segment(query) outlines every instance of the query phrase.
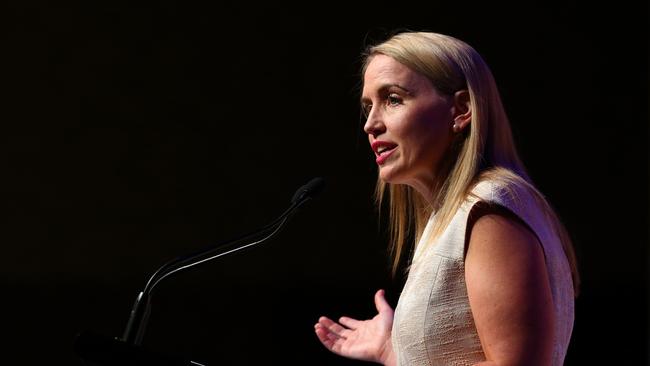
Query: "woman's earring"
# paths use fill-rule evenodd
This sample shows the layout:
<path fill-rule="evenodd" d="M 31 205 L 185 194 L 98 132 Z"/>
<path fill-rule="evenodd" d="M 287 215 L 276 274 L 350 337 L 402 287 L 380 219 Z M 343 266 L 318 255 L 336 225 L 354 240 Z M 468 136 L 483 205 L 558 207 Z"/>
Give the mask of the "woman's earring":
<path fill-rule="evenodd" d="M 456 123 L 454 123 L 452 127 L 452 130 L 455 132 L 459 132 L 460 128 L 460 126 Z"/>

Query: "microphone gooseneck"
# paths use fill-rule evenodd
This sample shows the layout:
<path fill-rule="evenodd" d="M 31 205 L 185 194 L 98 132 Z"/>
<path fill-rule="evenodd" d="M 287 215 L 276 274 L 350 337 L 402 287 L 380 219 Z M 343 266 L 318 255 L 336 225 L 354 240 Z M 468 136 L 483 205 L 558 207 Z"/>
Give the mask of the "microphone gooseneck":
<path fill-rule="evenodd" d="M 150 311 L 150 299 L 155 286 L 164 279 L 178 272 L 209 261 L 259 244 L 275 236 L 295 212 L 303 205 L 324 189 L 324 178 L 316 177 L 298 189 L 292 197 L 291 204 L 277 219 L 262 228 L 243 236 L 222 244 L 214 245 L 190 255 L 176 258 L 162 265 L 148 280 L 143 290 L 139 293 L 133 306 L 127 326 L 121 340 L 128 344 L 136 346 L 141 345 Z"/>

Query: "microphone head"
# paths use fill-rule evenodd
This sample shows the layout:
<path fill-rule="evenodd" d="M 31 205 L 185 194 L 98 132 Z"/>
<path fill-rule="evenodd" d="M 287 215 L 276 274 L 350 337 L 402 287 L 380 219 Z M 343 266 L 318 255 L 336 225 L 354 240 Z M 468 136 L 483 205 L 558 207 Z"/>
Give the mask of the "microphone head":
<path fill-rule="evenodd" d="M 325 179 L 321 177 L 316 177 L 311 180 L 307 183 L 298 189 L 293 196 L 291 202 L 294 203 L 305 199 L 314 197 L 322 191 L 325 185 Z"/>

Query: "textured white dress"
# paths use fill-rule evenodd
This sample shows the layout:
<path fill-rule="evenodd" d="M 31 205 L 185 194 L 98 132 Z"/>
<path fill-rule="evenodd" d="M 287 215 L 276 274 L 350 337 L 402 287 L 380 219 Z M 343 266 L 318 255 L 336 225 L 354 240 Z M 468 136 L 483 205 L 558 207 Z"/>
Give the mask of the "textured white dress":
<path fill-rule="evenodd" d="M 392 332 L 392 342 L 399 366 L 450 365 L 472 365 L 485 359 L 469 305 L 464 272 L 464 258 L 466 229 L 469 213 L 475 203 L 482 201 L 503 206 L 515 214 L 533 230 L 543 247 L 555 311 L 555 331 L 553 365 L 563 365 L 574 322 L 574 292 L 570 268 L 558 236 L 531 194 L 523 188 L 511 186 L 509 191 L 495 181 L 483 181 L 478 184 L 454 216 L 450 224 L 435 242 L 426 245 L 435 215 L 431 217 L 417 245 L 408 277 L 396 307 Z"/>

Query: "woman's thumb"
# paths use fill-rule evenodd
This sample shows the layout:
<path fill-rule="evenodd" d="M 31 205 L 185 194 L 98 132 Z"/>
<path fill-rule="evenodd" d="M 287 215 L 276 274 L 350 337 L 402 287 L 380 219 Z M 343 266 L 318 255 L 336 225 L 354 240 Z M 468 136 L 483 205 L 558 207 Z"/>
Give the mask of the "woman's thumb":
<path fill-rule="evenodd" d="M 382 288 L 376 292 L 376 293 L 374 297 L 376 308 L 379 313 L 388 311 L 392 312 L 393 310 L 386 300 L 385 297 L 385 292 Z"/>

